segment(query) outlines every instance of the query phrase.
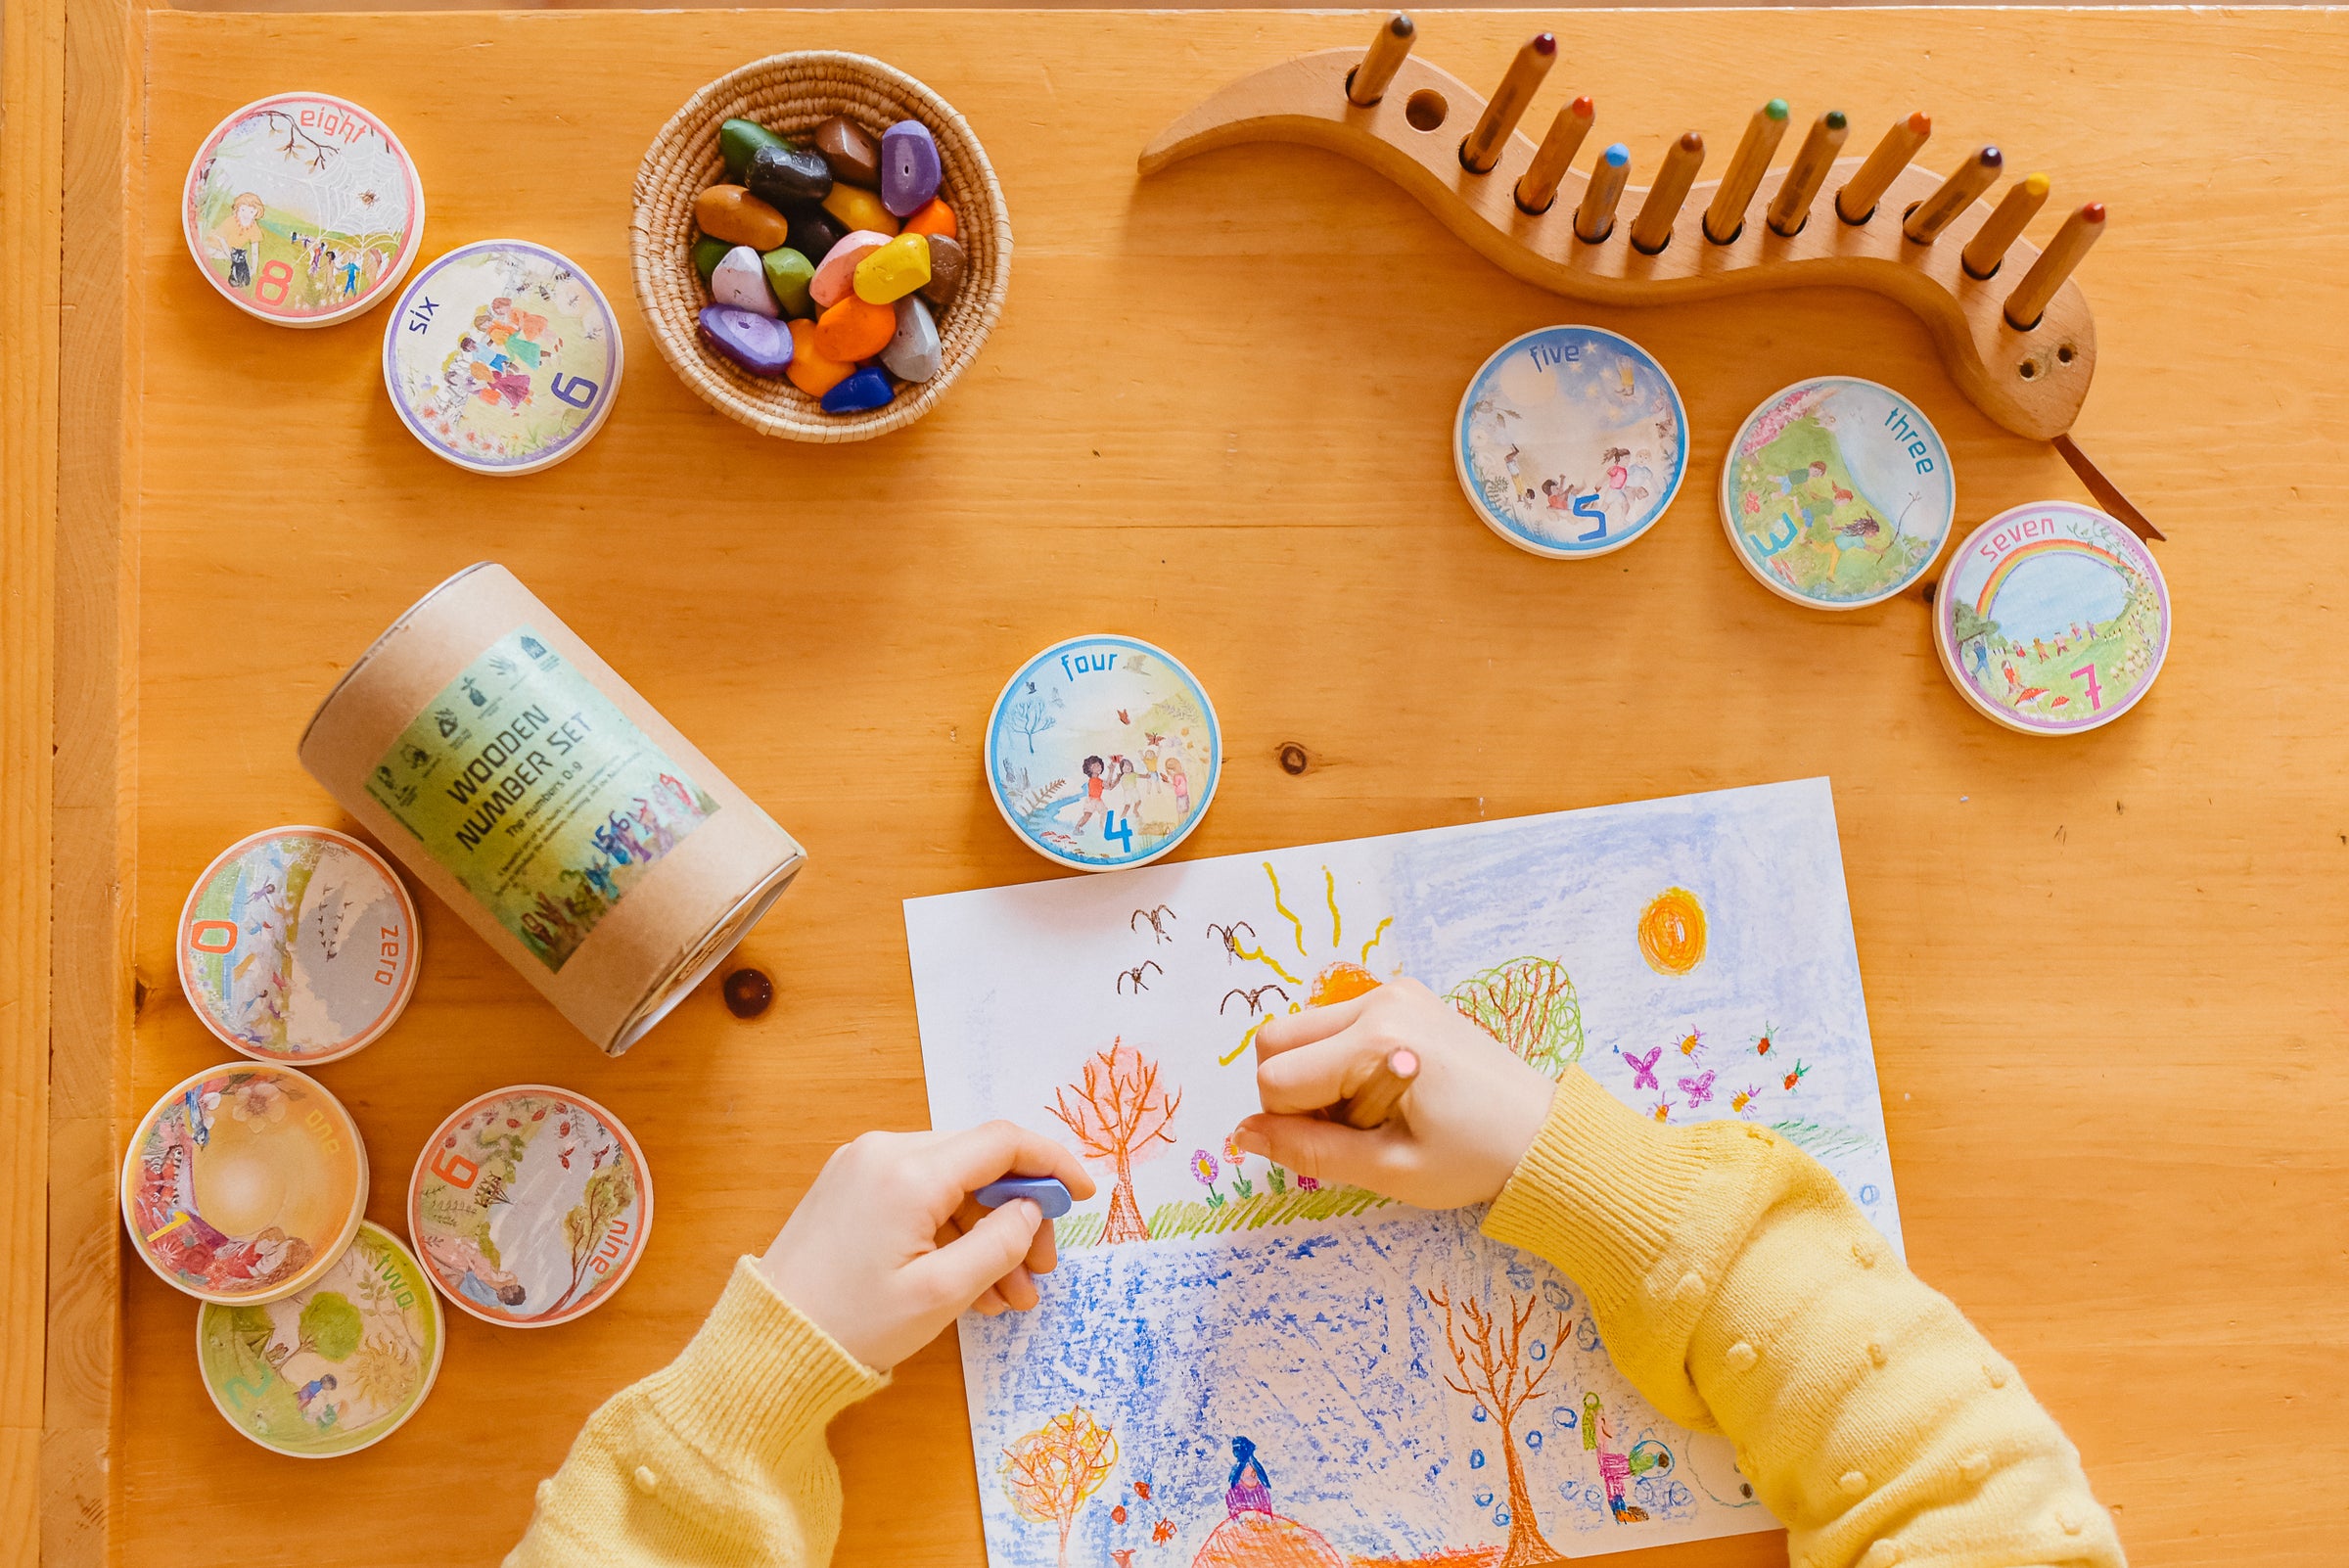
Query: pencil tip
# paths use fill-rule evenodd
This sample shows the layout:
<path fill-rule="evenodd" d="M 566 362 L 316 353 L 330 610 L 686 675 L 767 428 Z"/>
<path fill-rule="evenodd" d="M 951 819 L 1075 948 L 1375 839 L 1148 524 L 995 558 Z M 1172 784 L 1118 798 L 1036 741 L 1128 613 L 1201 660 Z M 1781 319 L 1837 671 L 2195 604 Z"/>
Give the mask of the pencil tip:
<path fill-rule="evenodd" d="M 2084 221 L 2095 223 L 2104 222 L 2106 213 L 2104 204 L 2096 201 L 2085 205 L 2080 210 L 2080 214 Z"/>
<path fill-rule="evenodd" d="M 1824 118 L 1830 129 L 1843 130 L 1848 126 L 1848 120 L 1846 115 L 1840 109 L 1827 112 Z"/>
<path fill-rule="evenodd" d="M 1764 105 L 1764 112 L 1768 117 L 1773 120 L 1785 120 L 1789 114 L 1789 104 L 1781 98 L 1774 98 Z"/>
<path fill-rule="evenodd" d="M 1389 31 L 1397 37 L 1409 37 L 1415 32 L 1415 23 L 1407 14 L 1397 13 L 1389 24 Z"/>
<path fill-rule="evenodd" d="M 2044 199 L 2051 187 L 2050 177 L 2044 172 L 2033 172 L 2023 182 L 2024 187 L 2032 197 Z"/>
<path fill-rule="evenodd" d="M 1986 145 L 1980 150 L 1979 162 L 1989 168 L 1996 169 L 2003 166 L 2003 153 L 1994 145 Z"/>
<path fill-rule="evenodd" d="M 1911 131 L 1919 136 L 1929 134 L 1931 127 L 1930 117 L 1922 110 L 1911 114 L 1907 122 Z"/>
<path fill-rule="evenodd" d="M 1701 133 L 1691 130 L 1684 133 L 1679 142 L 1681 150 L 1689 152 L 1701 152 L 1704 145 Z"/>
<path fill-rule="evenodd" d="M 1580 117 L 1588 119 L 1594 116 L 1594 102 L 1590 96 L 1585 95 L 1577 98 L 1571 107 L 1572 112 Z"/>
<path fill-rule="evenodd" d="M 1532 42 L 1534 49 L 1539 53 L 1545 56 L 1554 54 L 1556 47 L 1556 41 L 1553 34 L 1545 31 L 1536 35 Z"/>

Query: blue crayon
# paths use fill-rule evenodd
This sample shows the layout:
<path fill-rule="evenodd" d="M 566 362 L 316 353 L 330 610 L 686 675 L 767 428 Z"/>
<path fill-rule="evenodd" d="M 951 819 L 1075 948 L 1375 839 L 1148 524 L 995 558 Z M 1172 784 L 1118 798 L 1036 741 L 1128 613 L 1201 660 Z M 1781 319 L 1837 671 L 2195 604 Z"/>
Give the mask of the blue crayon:
<path fill-rule="evenodd" d="M 1066 1186 L 1059 1179 L 1044 1177 L 1008 1177 L 981 1187 L 973 1196 L 976 1203 L 985 1209 L 994 1209 L 1016 1199 L 1027 1198 L 1037 1203 L 1045 1220 L 1055 1219 L 1070 1212 L 1073 1200 Z"/>

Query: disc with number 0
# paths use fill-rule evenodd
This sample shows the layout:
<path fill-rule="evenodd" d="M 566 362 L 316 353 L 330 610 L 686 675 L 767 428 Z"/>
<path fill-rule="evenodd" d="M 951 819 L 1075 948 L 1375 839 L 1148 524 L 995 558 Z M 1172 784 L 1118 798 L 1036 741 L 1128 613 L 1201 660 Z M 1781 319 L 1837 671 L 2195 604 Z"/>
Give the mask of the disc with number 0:
<path fill-rule="evenodd" d="M 404 424 L 427 447 L 457 466 L 489 476 L 536 473 L 574 455 L 602 427 L 615 401 L 623 366 L 622 345 L 607 298 L 588 275 L 561 253 L 519 239 L 481 241 L 447 253 L 421 270 L 400 298 L 387 326 L 382 365 L 390 397 Z"/>

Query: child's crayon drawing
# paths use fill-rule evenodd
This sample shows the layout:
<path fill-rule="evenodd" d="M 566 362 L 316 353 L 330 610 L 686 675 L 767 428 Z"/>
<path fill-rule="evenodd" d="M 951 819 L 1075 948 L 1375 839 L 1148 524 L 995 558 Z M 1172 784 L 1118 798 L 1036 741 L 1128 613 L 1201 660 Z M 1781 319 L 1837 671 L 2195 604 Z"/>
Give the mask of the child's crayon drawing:
<path fill-rule="evenodd" d="M 1580 1065 L 1627 1104 L 1670 1124 L 1731 1116 L 1773 1128 L 1822 1161 L 1897 1247 L 1898 1219 L 1828 788 L 1816 780 L 908 901 L 907 922 L 934 1124 L 945 1129 L 1003 1115 L 1066 1141 L 1100 1174 L 1101 1194 L 1057 1223 L 1063 1259 L 1035 1313 L 963 1322 L 961 1340 L 990 1564 L 998 1568 L 1110 1562 L 1148 1565 L 1516 1565 L 1773 1528 L 1726 1444 L 1661 1418 L 1615 1373 L 1575 1281 L 1478 1233 L 1481 1212 L 1427 1213 L 1305 1177 L 1236 1148 L 1230 1130 L 1257 1107 L 1248 1040 L 1266 1019 L 1410 975 L 1552 1077 Z M 1141 994 L 1084 978 L 1151 957 L 1161 966 Z M 1134 910 L 1182 910 L 1161 933 Z"/>

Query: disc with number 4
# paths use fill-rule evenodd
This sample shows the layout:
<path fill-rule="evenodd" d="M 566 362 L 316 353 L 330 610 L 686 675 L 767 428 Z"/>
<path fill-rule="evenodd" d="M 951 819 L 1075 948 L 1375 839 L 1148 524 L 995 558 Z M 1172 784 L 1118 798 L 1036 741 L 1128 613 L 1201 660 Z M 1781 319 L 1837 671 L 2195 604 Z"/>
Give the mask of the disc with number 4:
<path fill-rule="evenodd" d="M 600 430 L 616 398 L 623 364 L 622 343 L 608 300 L 585 271 L 560 253 L 529 242 L 501 238 L 472 244 L 443 254 L 419 272 L 398 301 L 387 326 L 383 356 L 386 387 L 401 419 L 422 443 L 449 462 L 484 475 L 510 476 L 537 472 L 571 457 Z"/>

